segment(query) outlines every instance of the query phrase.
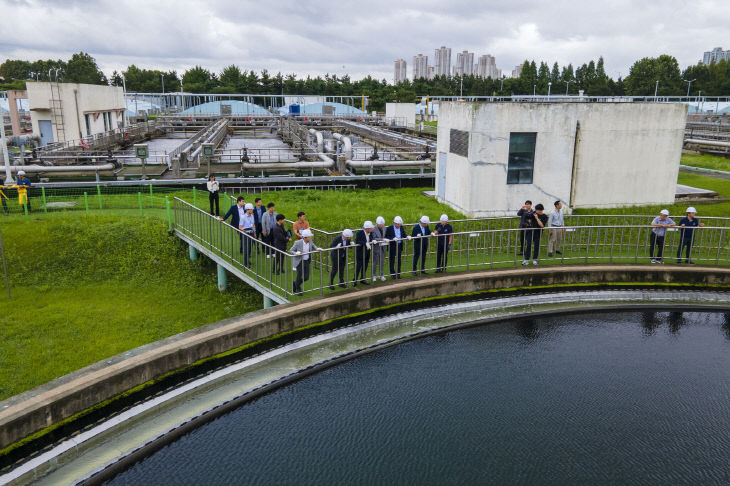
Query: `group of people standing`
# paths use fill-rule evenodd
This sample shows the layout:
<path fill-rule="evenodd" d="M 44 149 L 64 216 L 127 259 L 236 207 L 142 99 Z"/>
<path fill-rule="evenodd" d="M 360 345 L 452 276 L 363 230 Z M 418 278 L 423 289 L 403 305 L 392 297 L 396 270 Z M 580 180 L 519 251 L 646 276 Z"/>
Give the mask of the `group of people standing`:
<path fill-rule="evenodd" d="M 520 218 L 520 238 L 520 246 L 523 257 L 522 266 L 528 265 L 531 257 L 533 265 L 537 266 L 539 263 L 540 243 L 542 235 L 542 228 L 549 227 L 548 256 L 552 258 L 553 252 L 562 256 L 562 242 L 565 230 L 563 208 L 562 202 L 558 200 L 554 202 L 554 208 L 549 217 L 544 212 L 544 206 L 538 203 L 533 210 L 532 201 L 527 200 L 517 214 Z"/>

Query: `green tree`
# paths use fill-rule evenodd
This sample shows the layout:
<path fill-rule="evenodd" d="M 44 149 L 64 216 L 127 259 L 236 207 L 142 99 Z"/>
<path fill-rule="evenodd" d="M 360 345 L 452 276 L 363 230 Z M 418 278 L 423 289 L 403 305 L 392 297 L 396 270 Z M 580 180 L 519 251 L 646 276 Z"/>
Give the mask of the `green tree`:
<path fill-rule="evenodd" d="M 189 92 L 206 93 L 210 92 L 213 88 L 217 86 L 217 80 L 210 71 L 200 66 L 195 66 L 185 72 L 182 79 L 183 81 L 184 89 Z"/>
<path fill-rule="evenodd" d="M 653 96 L 656 89 L 659 96 L 678 96 L 682 94 L 682 80 L 677 59 L 668 55 L 662 55 L 656 58 L 644 58 L 634 63 L 631 68 L 629 74 L 625 80 L 626 90 L 628 94 L 636 96 Z"/>
<path fill-rule="evenodd" d="M 79 53 L 73 54 L 71 58 L 67 63 L 65 71 L 62 76 L 63 82 L 70 82 L 88 84 L 108 84 L 106 77 L 98 67 L 94 58 L 88 54 L 80 51 Z"/>

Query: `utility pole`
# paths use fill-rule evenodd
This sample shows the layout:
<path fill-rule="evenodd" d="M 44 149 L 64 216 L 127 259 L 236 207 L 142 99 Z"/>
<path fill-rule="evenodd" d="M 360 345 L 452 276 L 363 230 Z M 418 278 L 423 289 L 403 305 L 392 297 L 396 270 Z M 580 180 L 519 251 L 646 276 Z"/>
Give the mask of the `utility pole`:
<path fill-rule="evenodd" d="M 120 75 L 121 75 L 123 83 L 123 98 L 125 107 L 124 108 L 123 122 L 125 127 L 129 125 L 127 111 L 128 111 L 127 107 L 126 90 L 126 82 L 125 77 L 122 72 Z"/>
<path fill-rule="evenodd" d="M 656 98 L 657 97 L 659 82 L 659 80 L 656 81 L 654 97 Z"/>
<path fill-rule="evenodd" d="M 536 83 L 533 87 L 533 96 L 536 96 Z"/>
<path fill-rule="evenodd" d="M 161 78 L 162 94 L 166 93 L 165 92 L 164 85 L 164 74 L 161 74 Z"/>

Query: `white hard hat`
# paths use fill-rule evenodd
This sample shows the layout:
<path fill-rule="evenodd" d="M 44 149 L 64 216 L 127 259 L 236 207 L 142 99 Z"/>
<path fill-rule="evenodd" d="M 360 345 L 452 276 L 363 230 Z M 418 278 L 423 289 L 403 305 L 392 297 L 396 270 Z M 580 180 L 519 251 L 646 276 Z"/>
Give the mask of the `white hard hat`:
<path fill-rule="evenodd" d="M 353 234 L 351 230 L 349 229 L 345 229 L 342 233 L 343 238 L 352 238 Z"/>
<path fill-rule="evenodd" d="M 660 211 L 660 214 L 669 216 L 669 211 L 666 209 L 664 209 Z"/>
<path fill-rule="evenodd" d="M 442 214 L 440 218 L 440 221 L 448 221 L 448 216 L 446 214 Z"/>
<path fill-rule="evenodd" d="M 313 236 L 312 231 L 309 229 L 304 229 L 300 231 L 302 238 L 311 237 Z"/>
<path fill-rule="evenodd" d="M 698 211 L 693 207 L 688 207 L 686 211 L 688 213 L 695 213 Z"/>
<path fill-rule="evenodd" d="M 385 221 L 383 217 L 382 216 L 378 216 L 376 219 L 376 224 L 381 225 L 381 224 L 385 224 Z"/>
<path fill-rule="evenodd" d="M 254 208 L 254 207 L 252 203 L 246 203 L 244 208 L 246 209 L 244 210 L 249 210 L 249 209 L 253 210 Z"/>
<path fill-rule="evenodd" d="M 370 220 L 364 222 L 363 227 L 365 229 L 371 229 L 373 228 L 373 224 Z"/>
<path fill-rule="evenodd" d="M 420 223 L 426 224 L 430 224 L 430 220 L 429 217 L 424 215 L 420 219 Z"/>
<path fill-rule="evenodd" d="M 403 221 L 401 217 L 400 216 L 396 216 L 393 221 L 395 225 L 396 224 L 403 224 Z"/>
<path fill-rule="evenodd" d="M 22 176 L 26 175 L 25 171 L 23 170 L 19 170 L 17 173 L 17 175 L 24 175 Z"/>

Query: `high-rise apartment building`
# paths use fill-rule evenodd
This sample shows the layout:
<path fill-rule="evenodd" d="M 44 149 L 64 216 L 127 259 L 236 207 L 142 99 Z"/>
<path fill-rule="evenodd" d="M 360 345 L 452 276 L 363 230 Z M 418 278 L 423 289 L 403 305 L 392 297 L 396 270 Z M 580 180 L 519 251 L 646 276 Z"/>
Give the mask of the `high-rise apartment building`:
<path fill-rule="evenodd" d="M 407 62 L 403 59 L 397 59 L 394 64 L 394 84 L 400 83 L 406 80 L 407 76 Z"/>
<path fill-rule="evenodd" d="M 715 47 L 712 51 L 708 51 L 704 52 L 702 63 L 708 65 L 714 62 L 718 62 L 722 60 L 730 61 L 730 50 L 724 50 L 720 47 Z"/>
<path fill-rule="evenodd" d="M 435 70 L 433 66 L 428 66 L 427 71 L 427 79 L 433 79 L 435 75 Z"/>
<path fill-rule="evenodd" d="M 424 56 L 421 54 L 417 54 L 419 55 L 413 57 L 413 79 L 424 78 L 428 78 L 428 56 Z"/>
<path fill-rule="evenodd" d="M 454 67 L 454 74 L 458 76 L 468 76 L 473 74 L 474 58 L 474 53 L 471 53 L 466 50 L 460 53 L 457 53 L 456 65 Z"/>
<path fill-rule="evenodd" d="M 512 78 L 519 78 L 521 74 L 523 67 L 522 63 L 521 65 L 517 65 L 512 71 Z"/>
<path fill-rule="evenodd" d="M 442 48 L 435 49 L 434 66 L 434 76 L 451 76 L 451 49 L 444 46 L 440 47 Z"/>
<path fill-rule="evenodd" d="M 501 70 L 497 69 L 495 57 L 489 54 L 479 56 L 477 66 L 475 70 L 475 74 L 479 77 L 486 78 L 498 79 L 501 75 Z"/>

